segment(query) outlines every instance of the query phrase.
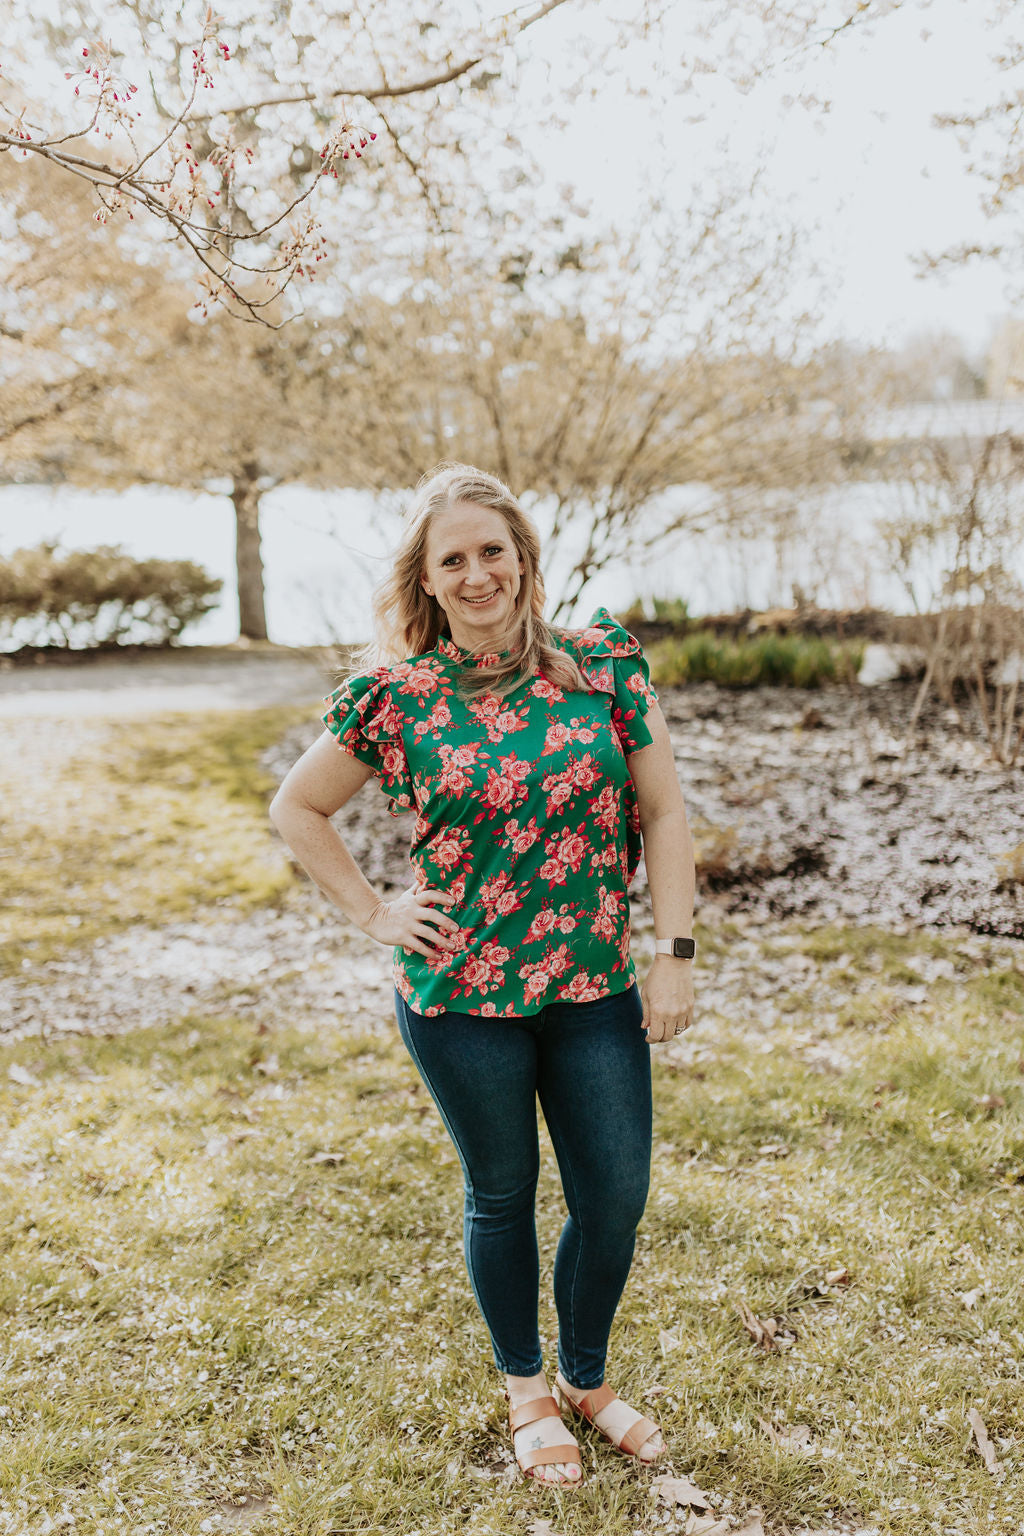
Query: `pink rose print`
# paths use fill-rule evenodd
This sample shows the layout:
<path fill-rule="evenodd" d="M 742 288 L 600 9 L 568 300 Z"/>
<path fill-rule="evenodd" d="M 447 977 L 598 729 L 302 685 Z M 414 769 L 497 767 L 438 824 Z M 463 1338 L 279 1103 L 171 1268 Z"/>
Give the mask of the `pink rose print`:
<path fill-rule="evenodd" d="M 527 788 L 516 780 L 504 777 L 495 770 L 490 768 L 485 789 L 482 797 L 484 804 L 488 806 L 492 817 L 500 810 L 508 809 L 522 802 L 527 796 Z M 473 820 L 477 822 L 483 819 L 487 812 L 481 811 Z"/>
<path fill-rule="evenodd" d="M 563 779 L 556 781 L 548 796 L 547 803 L 547 809 L 549 818 L 556 813 L 572 798 L 574 791 L 572 784 Z"/>
<path fill-rule="evenodd" d="M 619 796 L 614 785 L 604 785 L 596 799 L 589 802 L 589 809 L 595 823 L 609 836 L 613 835 L 619 819 Z"/>
<path fill-rule="evenodd" d="M 535 915 L 526 934 L 525 942 L 536 942 L 552 931 L 556 924 L 557 918 L 553 910 L 548 907 L 543 907 L 540 912 Z"/>
<path fill-rule="evenodd" d="M 567 743 L 570 737 L 570 728 L 563 724 L 552 724 L 547 728 L 542 755 L 548 755 L 563 748 Z"/>
<path fill-rule="evenodd" d="M 446 872 L 454 868 L 469 852 L 471 841 L 469 830 L 461 827 L 453 827 L 449 831 L 440 833 L 428 843 L 423 853 L 428 854 L 439 867 Z"/>
<path fill-rule="evenodd" d="M 522 828 L 516 818 L 509 819 L 505 825 L 502 842 L 511 842 L 512 851 L 517 857 L 527 852 L 539 838 L 541 834 L 535 816 Z"/>
<path fill-rule="evenodd" d="M 607 994 L 607 989 L 590 977 L 586 971 L 576 972 L 567 985 L 558 989 L 556 995 L 560 1001 L 585 1002 L 595 1001 Z"/>
<path fill-rule="evenodd" d="M 572 771 L 572 781 L 576 787 L 583 789 L 591 789 L 598 780 L 598 771 L 591 756 L 588 752 L 574 767 Z"/>
<path fill-rule="evenodd" d="M 614 941 L 619 930 L 619 922 L 622 899 L 616 892 L 610 892 L 603 883 L 598 890 L 598 908 L 593 918 L 590 929 L 591 933 L 607 942 Z"/>
<path fill-rule="evenodd" d="M 399 692 L 414 695 L 419 700 L 437 691 L 443 677 L 430 663 L 424 662 L 413 664 L 402 662 L 390 669 L 394 678 L 398 680 Z"/>
<path fill-rule="evenodd" d="M 557 858 L 552 858 L 545 861 L 538 871 L 540 878 L 548 881 L 550 885 L 561 885 L 566 883 L 566 866 Z"/>
<path fill-rule="evenodd" d="M 394 975 L 399 994 L 416 1010 L 434 1018 L 450 1008 L 490 1019 L 517 1017 L 555 999 L 587 1003 L 632 980 L 627 886 L 640 858 L 640 826 L 635 790 L 622 758 L 647 736 L 639 721 L 656 696 L 645 681 L 642 651 L 611 617 L 600 613 L 585 631 L 556 636 L 556 644 L 582 664 L 587 689 L 568 693 L 537 672 L 508 700 L 487 693 L 464 698 L 458 682 L 465 655 L 442 636 L 433 652 L 350 679 L 328 702 L 324 720 L 345 749 L 375 769 L 393 809 L 416 802 L 410 857 L 417 886 L 441 887 L 449 893 L 456 922 L 455 946 L 427 956 L 398 948 Z"/>
<path fill-rule="evenodd" d="M 583 858 L 587 851 L 588 845 L 586 839 L 578 833 L 565 832 L 558 847 L 558 856 L 561 861 L 569 866 L 574 872 L 578 872 Z"/>
<path fill-rule="evenodd" d="M 414 736 L 418 740 L 427 734 L 439 735 L 446 727 L 453 725 L 452 715 L 446 698 L 442 697 L 436 701 L 430 714 L 425 720 L 417 722 L 414 728 Z"/>
<path fill-rule="evenodd" d="M 457 978 L 467 998 L 473 990 L 482 992 L 493 991 L 504 985 L 504 974 L 503 967 L 512 954 L 507 948 L 490 940 L 482 945 L 478 954 L 467 956 Z"/>
<path fill-rule="evenodd" d="M 500 759 L 501 772 L 518 783 L 521 783 L 529 777 L 532 765 L 529 761 L 520 759 L 510 755 Z"/>

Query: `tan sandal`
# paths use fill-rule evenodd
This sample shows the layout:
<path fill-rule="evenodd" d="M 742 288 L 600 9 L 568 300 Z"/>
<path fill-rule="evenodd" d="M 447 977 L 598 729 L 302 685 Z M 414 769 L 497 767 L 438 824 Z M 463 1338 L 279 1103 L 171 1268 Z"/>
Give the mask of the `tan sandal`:
<path fill-rule="evenodd" d="M 612 1402 L 618 1400 L 617 1395 L 605 1383 L 575 1401 L 569 1397 L 556 1385 L 554 1389 L 560 1407 L 589 1421 L 600 1435 L 622 1453 L 636 1458 L 646 1465 L 654 1463 L 667 1449 L 667 1445 L 650 1457 L 639 1458 L 639 1451 L 653 1435 L 661 1433 L 660 1426 L 642 1415 L 618 1440 L 596 1423 L 596 1415 Z"/>
<path fill-rule="evenodd" d="M 524 1476 L 539 1482 L 543 1481 L 534 1477 L 532 1469 L 541 1465 L 566 1464 L 580 1466 L 581 1476 L 574 1479 L 564 1478 L 542 1485 L 553 1487 L 576 1487 L 582 1482 L 582 1461 L 578 1445 L 570 1443 L 541 1447 L 530 1450 L 519 1456 L 514 1450 L 514 1436 L 517 1431 L 539 1420 L 547 1418 L 557 1418 L 564 1423 L 558 1403 L 552 1395 L 539 1397 L 517 1407 L 509 1406 L 509 1425 L 516 1462 Z"/>

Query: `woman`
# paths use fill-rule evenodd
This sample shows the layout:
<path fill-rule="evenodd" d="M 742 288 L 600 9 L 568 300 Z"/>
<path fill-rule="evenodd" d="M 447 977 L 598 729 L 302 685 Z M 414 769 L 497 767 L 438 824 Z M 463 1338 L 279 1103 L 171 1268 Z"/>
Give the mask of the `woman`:
<path fill-rule="evenodd" d="M 328 702 L 325 733 L 290 771 L 270 809 L 276 826 L 319 888 L 365 933 L 395 947 L 396 1008 L 400 1032 L 455 1144 L 465 1179 L 464 1247 L 469 1277 L 505 1380 L 516 1459 L 525 1476 L 568 1486 L 581 1478 L 580 1450 L 559 1409 L 588 1418 L 614 1446 L 649 1463 L 666 1447 L 657 1426 L 616 1397 L 603 1379 L 610 1326 L 629 1271 L 649 1180 L 651 1137 L 650 1044 L 668 1040 L 691 1023 L 693 855 L 670 741 L 638 643 L 602 611 L 584 631 L 561 631 L 544 624 L 538 535 L 507 487 L 491 475 L 457 463 L 443 466 L 421 484 L 392 572 L 375 599 L 380 665 L 350 679 Z M 415 886 L 389 902 L 369 886 L 328 819 L 376 774 L 394 812 L 416 808 L 411 850 Z M 538 1325 L 538 1263 L 534 1211 L 538 1167 L 537 1096 L 555 1149 L 569 1213 L 557 1249 L 553 1286 L 559 1322 L 557 1400 L 543 1375 Z M 639 859 L 641 830 L 658 940 L 656 958 L 639 994 L 630 955 L 627 887 Z"/>

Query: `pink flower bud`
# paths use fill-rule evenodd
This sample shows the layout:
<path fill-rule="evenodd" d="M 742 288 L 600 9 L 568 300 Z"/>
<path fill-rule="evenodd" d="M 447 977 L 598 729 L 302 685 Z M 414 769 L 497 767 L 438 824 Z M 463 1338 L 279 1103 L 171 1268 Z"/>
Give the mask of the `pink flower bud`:
<path fill-rule="evenodd" d="M 371 141 L 375 140 L 377 136 L 376 132 L 370 132 L 369 137 Z"/>
<path fill-rule="evenodd" d="M 88 57 L 89 52 L 89 48 L 83 48 L 82 53 L 82 57 Z"/>

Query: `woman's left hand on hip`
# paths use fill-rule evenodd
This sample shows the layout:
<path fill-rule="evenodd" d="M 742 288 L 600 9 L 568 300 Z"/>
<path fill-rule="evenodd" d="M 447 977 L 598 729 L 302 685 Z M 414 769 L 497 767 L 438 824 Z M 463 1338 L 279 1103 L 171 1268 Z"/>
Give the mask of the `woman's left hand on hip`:
<path fill-rule="evenodd" d="M 688 960 L 681 960 L 671 956 L 656 956 L 641 989 L 643 1008 L 643 1024 L 649 1044 L 661 1043 L 686 1030 L 693 1023 L 694 1001 L 693 964 Z"/>

